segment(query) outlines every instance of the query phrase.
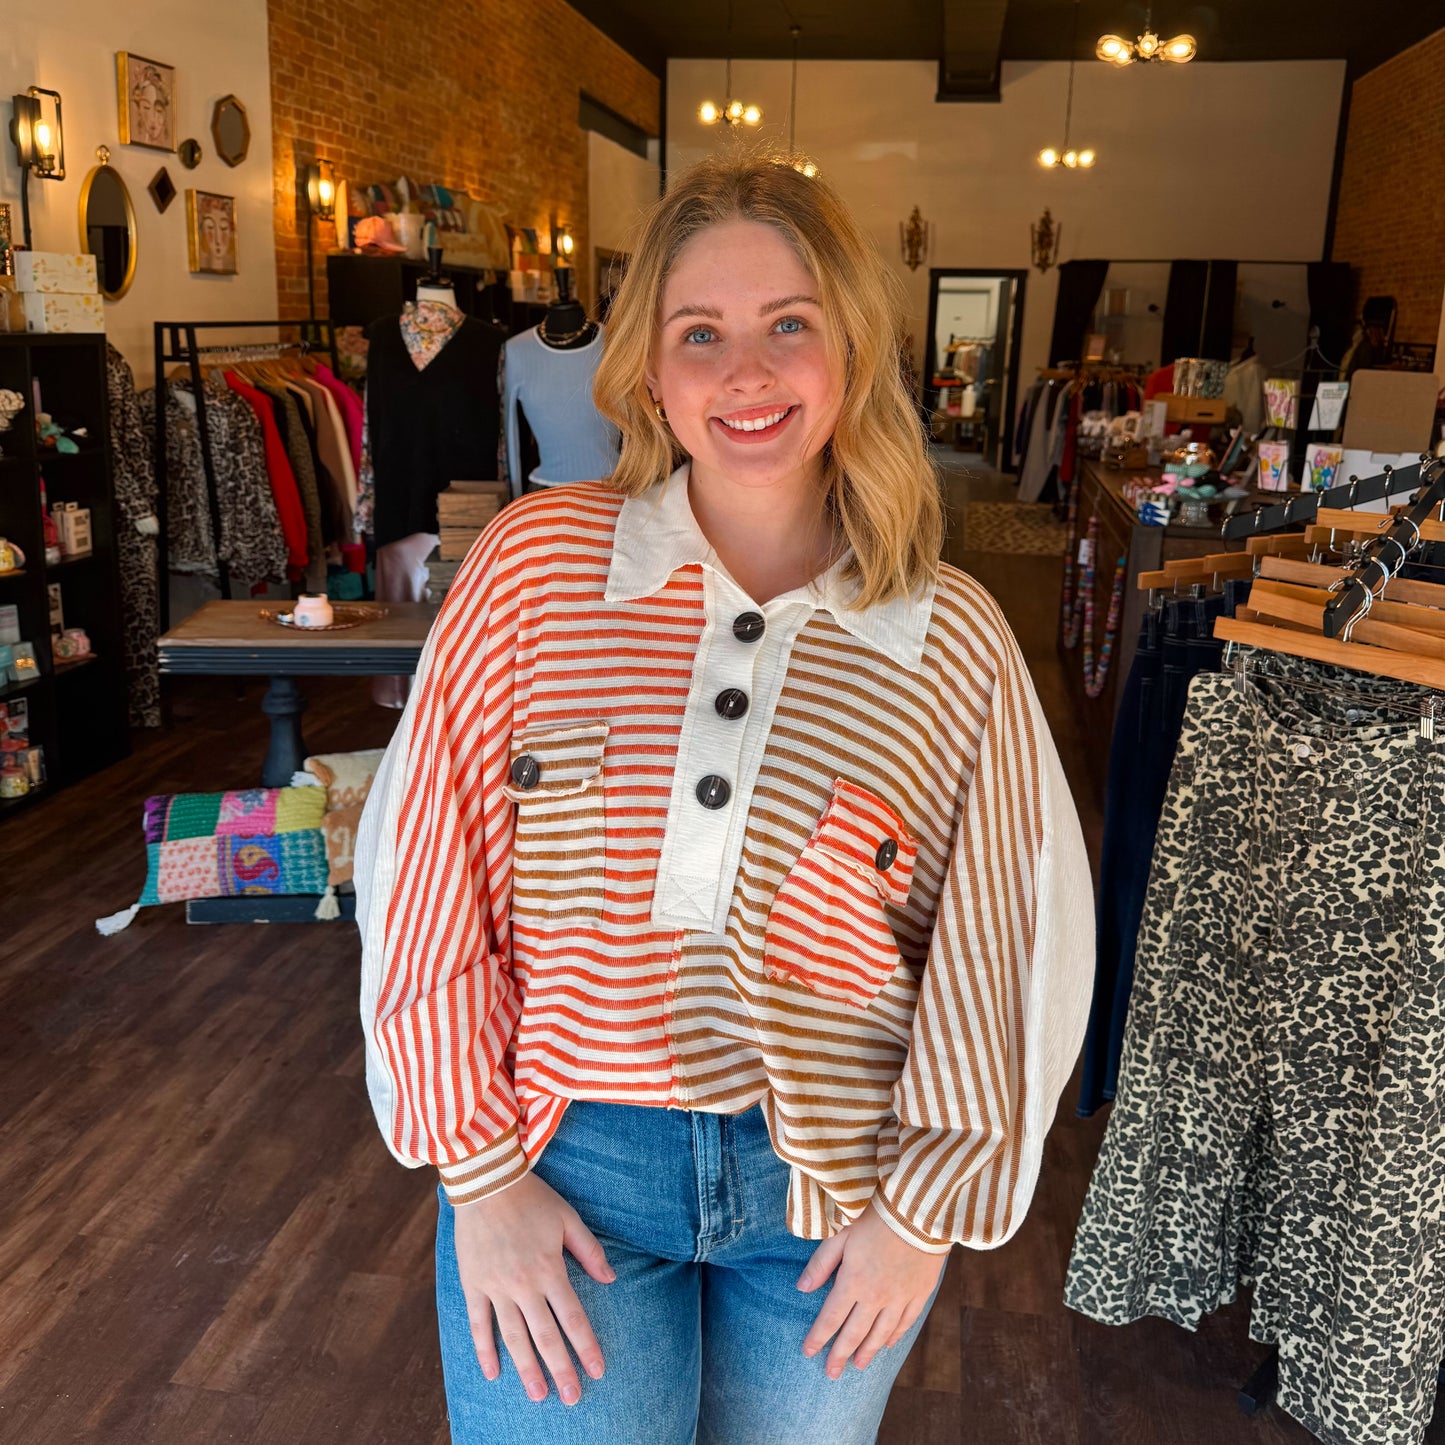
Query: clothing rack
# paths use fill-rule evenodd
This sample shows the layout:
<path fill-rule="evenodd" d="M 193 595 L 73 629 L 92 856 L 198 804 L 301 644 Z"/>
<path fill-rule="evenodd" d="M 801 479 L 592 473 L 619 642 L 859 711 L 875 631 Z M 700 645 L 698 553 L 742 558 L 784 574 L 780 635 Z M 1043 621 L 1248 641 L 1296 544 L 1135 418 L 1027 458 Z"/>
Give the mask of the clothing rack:
<path fill-rule="evenodd" d="M 1293 495 L 1285 502 L 1262 507 L 1250 512 L 1236 514 L 1225 521 L 1221 533 L 1224 539 L 1233 540 L 1275 531 L 1313 521 L 1321 507 L 1349 507 L 1415 491 L 1422 485 L 1422 466 L 1428 464 L 1428 458 L 1422 457 L 1421 463 L 1397 469 L 1386 466 L 1380 474 L 1363 480 L 1352 476 L 1348 482 L 1318 493 Z"/>
<path fill-rule="evenodd" d="M 197 430 L 222 597 L 230 596 L 230 569 L 222 553 L 221 518 L 201 367 L 204 359 L 259 359 L 295 349 L 298 343 L 281 341 L 203 346 L 197 342 L 198 331 L 277 329 L 299 330 L 301 349 L 325 349 L 329 354 L 333 373 L 340 374 L 335 329 L 329 318 L 310 316 L 298 319 L 277 319 L 253 321 L 175 321 L 154 323 L 155 405 L 155 466 L 157 501 L 160 625 L 162 633 L 169 629 L 167 498 L 167 366 L 181 364 L 188 366 L 196 405 Z"/>

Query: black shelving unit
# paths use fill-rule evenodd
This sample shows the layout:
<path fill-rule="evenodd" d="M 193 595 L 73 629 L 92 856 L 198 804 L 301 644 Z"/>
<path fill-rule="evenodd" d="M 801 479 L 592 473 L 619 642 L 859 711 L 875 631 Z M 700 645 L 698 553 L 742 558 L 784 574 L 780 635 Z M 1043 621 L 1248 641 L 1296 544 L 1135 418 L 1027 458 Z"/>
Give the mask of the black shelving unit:
<path fill-rule="evenodd" d="M 104 334 L 75 335 L 0 334 L 0 387 L 19 392 L 27 402 L 9 430 L 0 434 L 0 534 L 17 543 L 27 556 L 23 570 L 0 578 L 0 604 L 18 607 L 22 641 L 33 643 L 40 675 L 22 684 L 0 682 L 0 701 L 27 700 L 30 742 L 44 747 L 47 782 L 17 799 L 0 799 L 0 820 L 121 758 L 129 752 L 123 614 L 115 536 L 117 521 L 114 499 Z M 72 501 L 90 510 L 92 551 L 87 557 L 46 564 L 41 505 L 42 479 L 50 506 Z M 51 648 L 48 587 L 59 583 L 65 626 L 85 629 L 94 654 L 77 662 L 56 661 Z M 66 426 L 84 426 L 89 436 L 74 455 L 36 447 L 33 383 L 39 381 L 42 406 Z"/>

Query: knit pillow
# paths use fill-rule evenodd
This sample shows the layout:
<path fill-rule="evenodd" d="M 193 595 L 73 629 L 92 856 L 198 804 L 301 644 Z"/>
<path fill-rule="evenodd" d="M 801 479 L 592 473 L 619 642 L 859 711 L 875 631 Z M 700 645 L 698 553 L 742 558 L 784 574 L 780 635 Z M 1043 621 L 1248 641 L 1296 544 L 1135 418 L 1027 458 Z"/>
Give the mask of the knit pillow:
<path fill-rule="evenodd" d="M 352 881 L 356 833 L 363 809 L 361 803 L 348 807 L 330 810 L 323 817 L 321 827 L 325 842 L 328 871 L 328 887 L 334 887 Z"/>
<path fill-rule="evenodd" d="M 364 804 L 383 755 L 383 748 L 346 753 L 315 755 L 306 759 L 303 766 L 325 789 L 325 803 L 327 812 Z"/>

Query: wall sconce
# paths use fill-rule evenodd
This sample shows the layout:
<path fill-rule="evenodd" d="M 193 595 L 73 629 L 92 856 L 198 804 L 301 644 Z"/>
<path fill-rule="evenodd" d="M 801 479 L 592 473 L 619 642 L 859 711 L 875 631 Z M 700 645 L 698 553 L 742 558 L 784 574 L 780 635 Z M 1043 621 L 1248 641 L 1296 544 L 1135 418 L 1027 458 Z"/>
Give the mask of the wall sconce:
<path fill-rule="evenodd" d="M 575 248 L 575 241 L 571 234 L 569 225 L 561 225 L 556 228 L 553 248 L 557 265 L 564 266 L 570 266 Z"/>
<path fill-rule="evenodd" d="M 1057 263 L 1062 226 L 1054 222 L 1047 206 L 1039 222 L 1030 224 L 1032 264 L 1043 273 Z"/>
<path fill-rule="evenodd" d="M 28 182 L 32 171 L 40 180 L 65 180 L 65 174 L 61 98 L 58 92 L 32 85 L 25 94 L 12 98 L 12 118 L 9 131 L 16 150 L 21 173 L 21 198 L 23 242 L 27 250 L 32 246 L 28 198 Z M 49 114 L 43 97 L 49 97 Z"/>
<path fill-rule="evenodd" d="M 916 270 L 928 256 L 931 224 L 922 218 L 919 207 L 915 206 L 908 221 L 900 224 L 900 245 L 902 258 L 911 270 Z"/>
<path fill-rule="evenodd" d="M 307 168 L 306 191 L 309 208 L 315 218 L 326 221 L 335 220 L 336 198 L 336 184 L 334 167 L 330 161 L 318 159 Z"/>

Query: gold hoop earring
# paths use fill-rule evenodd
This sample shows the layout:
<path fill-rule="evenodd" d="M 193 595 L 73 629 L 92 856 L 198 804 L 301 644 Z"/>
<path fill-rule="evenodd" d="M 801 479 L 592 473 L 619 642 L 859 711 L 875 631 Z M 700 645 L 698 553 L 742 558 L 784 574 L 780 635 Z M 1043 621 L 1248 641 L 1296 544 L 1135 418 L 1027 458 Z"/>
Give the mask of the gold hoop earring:
<path fill-rule="evenodd" d="M 661 403 L 654 401 L 654 410 L 658 419 L 665 422 L 667 418 L 664 407 Z"/>

